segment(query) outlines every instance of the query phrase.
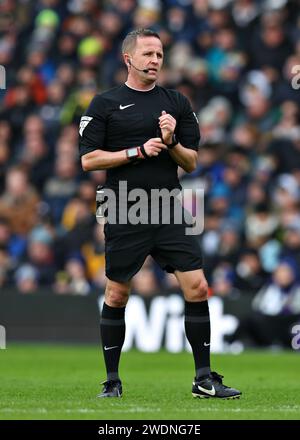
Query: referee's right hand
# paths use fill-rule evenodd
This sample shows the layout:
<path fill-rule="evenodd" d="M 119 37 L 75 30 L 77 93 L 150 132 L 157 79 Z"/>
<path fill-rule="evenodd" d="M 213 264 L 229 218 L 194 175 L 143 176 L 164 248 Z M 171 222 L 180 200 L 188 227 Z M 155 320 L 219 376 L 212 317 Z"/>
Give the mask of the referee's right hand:
<path fill-rule="evenodd" d="M 163 143 L 161 138 L 157 137 L 158 138 L 152 138 L 147 141 L 144 145 L 145 153 L 146 151 L 147 156 L 151 157 L 154 156 L 158 156 L 160 152 L 164 149 L 167 149 L 167 146 L 164 144 Z"/>

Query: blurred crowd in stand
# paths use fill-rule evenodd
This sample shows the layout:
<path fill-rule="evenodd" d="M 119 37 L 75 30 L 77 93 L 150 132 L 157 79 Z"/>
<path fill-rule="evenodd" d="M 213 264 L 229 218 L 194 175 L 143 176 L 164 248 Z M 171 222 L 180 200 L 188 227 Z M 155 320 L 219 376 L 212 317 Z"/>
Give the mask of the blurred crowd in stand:
<path fill-rule="evenodd" d="M 84 295 L 105 286 L 103 231 L 95 220 L 95 187 L 105 181 L 105 171 L 86 173 L 82 171 L 78 157 L 78 126 L 81 115 L 94 95 L 124 82 L 127 72 L 120 55 L 120 45 L 125 35 L 135 27 L 151 28 L 160 34 L 165 50 L 164 66 L 160 78 L 160 85 L 178 90 L 188 97 L 198 118 L 201 131 L 198 168 L 191 174 L 180 173 L 183 188 L 205 188 L 205 230 L 200 237 L 208 281 L 214 295 L 232 297 L 242 294 L 253 294 L 255 310 L 271 315 L 300 313 L 300 2 L 296 0 L 106 0 L 1 0 L 0 5 L 0 63 L 6 70 L 6 88 L 0 90 L 0 288 L 15 286 L 22 293 L 37 292 L 44 287 L 50 287 L 55 294 L 73 294 Z M 171 290 L 177 287 L 175 275 L 165 275 L 149 258 L 134 279 L 133 290 L 146 297 L 161 289 Z"/>

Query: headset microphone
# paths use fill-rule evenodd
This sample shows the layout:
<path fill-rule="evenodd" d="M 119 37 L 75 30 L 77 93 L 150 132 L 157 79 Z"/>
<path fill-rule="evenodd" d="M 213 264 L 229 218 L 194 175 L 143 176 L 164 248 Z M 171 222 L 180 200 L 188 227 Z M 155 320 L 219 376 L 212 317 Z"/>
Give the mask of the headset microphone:
<path fill-rule="evenodd" d="M 131 63 L 130 58 L 128 61 L 129 65 L 133 67 L 137 70 L 142 72 L 147 73 L 149 72 L 149 69 L 140 69 L 136 67 Z"/>

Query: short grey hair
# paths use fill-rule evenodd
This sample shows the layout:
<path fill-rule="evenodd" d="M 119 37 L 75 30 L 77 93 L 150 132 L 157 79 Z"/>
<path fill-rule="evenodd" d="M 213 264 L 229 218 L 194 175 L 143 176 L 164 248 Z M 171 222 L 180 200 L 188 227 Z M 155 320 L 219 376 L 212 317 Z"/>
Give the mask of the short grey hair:
<path fill-rule="evenodd" d="M 130 52 L 135 49 L 137 38 L 140 37 L 153 37 L 157 38 L 161 41 L 160 37 L 158 33 L 150 29 L 140 28 L 129 32 L 123 41 L 122 46 L 122 52 L 123 54 L 129 52 Z"/>

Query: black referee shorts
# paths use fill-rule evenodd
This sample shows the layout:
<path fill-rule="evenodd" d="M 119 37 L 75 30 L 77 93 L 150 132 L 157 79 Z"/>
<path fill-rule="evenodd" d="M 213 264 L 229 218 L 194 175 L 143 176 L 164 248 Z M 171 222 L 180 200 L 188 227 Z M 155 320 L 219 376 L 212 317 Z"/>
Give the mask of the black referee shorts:
<path fill-rule="evenodd" d="M 172 273 L 176 270 L 184 272 L 202 268 L 202 255 L 197 238 L 193 235 L 185 235 L 186 224 L 139 224 L 135 225 L 129 224 L 123 225 L 106 223 L 104 227 L 105 241 L 106 275 L 110 280 L 121 282 L 129 281 L 141 268 L 147 256 L 151 255 L 163 270 Z"/>

